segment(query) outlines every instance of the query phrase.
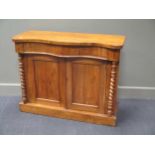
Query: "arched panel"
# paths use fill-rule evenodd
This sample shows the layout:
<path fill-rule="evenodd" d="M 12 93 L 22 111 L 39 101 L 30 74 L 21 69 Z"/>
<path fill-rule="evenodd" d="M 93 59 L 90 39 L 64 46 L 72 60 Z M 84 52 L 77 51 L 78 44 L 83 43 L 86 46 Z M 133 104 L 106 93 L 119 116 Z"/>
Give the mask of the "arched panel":
<path fill-rule="evenodd" d="M 92 112 L 96 112 L 103 113 L 105 112 L 106 104 L 106 87 L 108 80 L 106 74 L 107 76 L 107 70 L 106 72 L 107 65 L 110 63 L 107 61 L 103 61 L 91 60 L 87 58 L 79 59 L 81 58 L 77 59 L 73 59 L 72 61 L 68 61 L 67 66 L 67 91 L 68 93 L 67 98 L 68 102 L 68 107 L 72 109 L 81 110 Z"/>
<path fill-rule="evenodd" d="M 27 87 L 28 96 L 27 96 L 29 101 L 36 101 L 34 102 L 50 105 L 60 106 L 64 105 L 65 101 L 65 77 L 64 79 L 65 71 L 65 65 L 63 60 L 62 59 L 58 59 L 54 57 L 50 57 L 46 55 L 40 55 L 34 54 L 36 55 L 25 55 L 24 58 L 25 59 L 24 63 L 25 69 L 27 73 L 25 78 L 28 86 L 32 86 L 31 87 Z"/>

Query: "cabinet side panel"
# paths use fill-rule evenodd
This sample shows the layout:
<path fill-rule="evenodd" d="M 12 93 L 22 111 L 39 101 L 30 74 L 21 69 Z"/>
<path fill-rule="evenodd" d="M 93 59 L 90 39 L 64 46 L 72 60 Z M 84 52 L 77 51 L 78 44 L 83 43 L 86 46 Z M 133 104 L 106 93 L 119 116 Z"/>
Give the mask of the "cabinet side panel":
<path fill-rule="evenodd" d="M 25 76 L 24 74 L 25 79 L 26 87 L 27 101 L 30 102 L 35 102 L 36 91 L 34 85 L 34 81 L 35 81 L 34 77 L 34 73 L 33 64 L 32 57 L 28 55 L 23 55 L 24 64 Z"/>

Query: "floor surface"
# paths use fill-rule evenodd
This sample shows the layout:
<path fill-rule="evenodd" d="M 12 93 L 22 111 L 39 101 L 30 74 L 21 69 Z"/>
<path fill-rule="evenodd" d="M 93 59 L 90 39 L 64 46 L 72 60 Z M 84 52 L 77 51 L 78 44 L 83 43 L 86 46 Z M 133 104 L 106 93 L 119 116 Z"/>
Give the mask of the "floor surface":
<path fill-rule="evenodd" d="M 20 98 L 16 96 L 12 97 L 0 96 L 0 135 L 131 135 L 131 134 L 135 135 L 148 134 L 150 135 L 155 134 L 155 101 L 151 100 L 146 100 L 124 99 L 120 100 L 119 103 L 118 117 L 117 126 L 115 127 L 106 126 L 102 125 L 98 125 L 87 123 L 75 121 L 61 119 L 32 114 L 28 113 L 20 112 L 18 108 L 18 104 L 20 100 Z"/>

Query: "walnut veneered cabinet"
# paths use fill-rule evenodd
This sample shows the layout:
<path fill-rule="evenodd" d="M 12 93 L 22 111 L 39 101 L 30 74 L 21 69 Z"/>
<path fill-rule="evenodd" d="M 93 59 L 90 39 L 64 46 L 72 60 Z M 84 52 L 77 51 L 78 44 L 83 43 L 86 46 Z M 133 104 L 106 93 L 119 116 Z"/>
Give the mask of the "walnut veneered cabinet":
<path fill-rule="evenodd" d="M 116 118 L 117 104 L 116 99 L 118 70 L 120 50 L 124 44 L 125 36 L 94 34 L 68 33 L 62 32 L 32 31 L 19 34 L 12 39 L 15 43 L 16 51 L 19 56 L 19 61 L 22 92 L 22 101 L 19 105 L 21 111 L 28 112 L 62 118 L 77 120 L 99 124 L 112 125 L 114 126 L 116 122 Z"/>

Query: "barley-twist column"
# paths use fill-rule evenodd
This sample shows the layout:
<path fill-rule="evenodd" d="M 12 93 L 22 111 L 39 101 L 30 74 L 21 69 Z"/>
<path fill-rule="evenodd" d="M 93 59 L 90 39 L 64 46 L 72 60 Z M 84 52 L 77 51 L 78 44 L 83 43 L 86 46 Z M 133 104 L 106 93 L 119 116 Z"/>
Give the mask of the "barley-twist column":
<path fill-rule="evenodd" d="M 18 54 L 19 60 L 19 68 L 20 76 L 21 84 L 22 94 L 22 98 L 23 102 L 26 102 L 26 98 L 25 85 L 24 72 L 24 68 L 22 60 L 22 55 L 20 54 Z"/>
<path fill-rule="evenodd" d="M 111 72 L 110 79 L 110 84 L 108 98 L 108 104 L 107 111 L 108 109 L 107 114 L 110 116 L 114 115 L 113 114 L 114 99 L 115 88 L 116 86 L 115 87 L 116 83 L 116 75 L 117 71 L 116 73 L 117 66 L 116 62 L 112 62 Z"/>

